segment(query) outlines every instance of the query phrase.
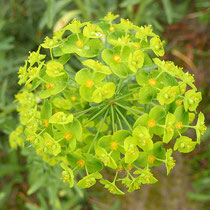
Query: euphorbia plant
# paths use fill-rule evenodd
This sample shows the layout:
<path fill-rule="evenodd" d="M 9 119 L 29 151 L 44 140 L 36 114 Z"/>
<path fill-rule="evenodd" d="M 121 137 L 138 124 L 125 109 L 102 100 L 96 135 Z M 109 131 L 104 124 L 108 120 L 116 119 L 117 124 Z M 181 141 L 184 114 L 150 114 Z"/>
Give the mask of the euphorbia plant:
<path fill-rule="evenodd" d="M 83 170 L 85 175 L 76 184 L 81 188 L 88 188 L 94 185 L 97 179 L 113 194 L 124 194 L 117 186 L 120 181 L 131 192 L 140 188 L 141 184 L 154 184 L 157 180 L 151 171 L 153 167 L 165 164 L 168 174 L 175 165 L 175 161 L 172 156 L 174 150 L 184 153 L 191 152 L 200 141 L 201 135 L 205 132 L 204 115 L 199 112 L 197 122 L 192 125 L 196 114 L 196 109 L 201 99 L 201 93 L 195 88 L 193 76 L 176 66 L 170 61 L 165 61 L 157 58 L 164 55 L 163 41 L 153 32 L 150 26 L 137 26 L 128 20 L 123 19 L 117 24 L 112 22 L 119 16 L 108 13 L 101 21 L 95 24 L 88 22 L 82 23 L 78 20 L 74 20 L 60 31 L 56 31 L 52 39 L 47 38 L 36 52 L 32 52 L 19 71 L 19 84 L 24 86 L 16 96 L 19 105 L 18 109 L 21 124 L 10 136 L 10 143 L 12 147 L 31 145 L 43 159 L 51 165 L 60 164 L 63 169 L 62 176 L 64 182 L 68 182 L 71 188 L 75 182 L 74 174 L 79 170 Z M 112 181 L 104 180 L 101 172 L 104 167 L 111 168 L 116 174 Z M 82 68 L 75 72 L 70 67 L 71 60 L 70 56 L 76 57 L 81 63 Z M 197 139 L 193 140 L 184 134 L 188 128 L 196 130 Z M 46 55 L 40 53 L 41 47 L 49 51 L 50 58 L 46 60 Z"/>

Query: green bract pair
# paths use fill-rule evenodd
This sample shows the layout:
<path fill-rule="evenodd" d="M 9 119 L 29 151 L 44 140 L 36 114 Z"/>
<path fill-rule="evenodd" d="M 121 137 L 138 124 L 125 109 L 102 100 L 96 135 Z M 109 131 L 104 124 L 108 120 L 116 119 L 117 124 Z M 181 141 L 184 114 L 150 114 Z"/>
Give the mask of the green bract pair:
<path fill-rule="evenodd" d="M 164 164 L 168 174 L 175 165 L 175 161 L 172 156 L 173 151 L 177 150 L 182 153 L 191 152 L 200 141 L 201 135 L 205 133 L 204 115 L 199 113 L 195 124 L 196 110 L 201 100 L 201 93 L 196 90 L 193 77 L 169 61 L 165 61 L 155 57 L 164 55 L 163 41 L 153 32 L 150 26 L 138 27 L 128 20 L 121 19 L 119 24 L 113 22 L 119 16 L 108 13 L 101 21 L 93 24 L 89 22 L 82 23 L 77 19 L 59 31 L 56 31 L 52 39 L 47 38 L 36 52 L 32 52 L 19 71 L 19 84 L 24 86 L 16 96 L 21 125 L 10 135 L 10 143 L 13 148 L 26 145 L 32 145 L 40 156 L 51 165 L 60 164 L 63 170 L 62 179 L 72 188 L 76 182 L 75 176 L 80 174 L 80 179 L 76 184 L 81 188 L 88 188 L 94 185 L 97 180 L 113 194 L 125 194 L 116 186 L 119 182 L 127 188 L 129 192 L 139 189 L 142 184 L 151 184 L 157 181 L 152 172 L 153 167 Z M 102 168 L 108 168 L 116 174 L 112 181 L 103 178 Z M 193 140 L 184 134 L 188 128 L 195 130 L 197 138 Z M 71 60 L 75 62 L 76 58 L 79 71 L 74 71 L 71 66 Z M 49 51 L 48 56 L 41 54 L 41 47 Z M 46 52 L 42 48 L 42 53 Z"/>

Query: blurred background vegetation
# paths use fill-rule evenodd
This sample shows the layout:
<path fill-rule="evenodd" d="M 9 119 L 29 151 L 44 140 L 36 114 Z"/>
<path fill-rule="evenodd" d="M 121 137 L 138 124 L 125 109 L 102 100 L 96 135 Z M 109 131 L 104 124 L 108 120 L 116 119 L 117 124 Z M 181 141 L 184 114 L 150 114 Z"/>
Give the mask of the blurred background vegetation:
<path fill-rule="evenodd" d="M 0 181 L 0 209 L 8 210 L 31 209 L 29 210 L 66 209 L 138 209 L 142 210 L 153 209 L 192 210 L 209 209 L 210 203 L 210 138 L 210 114 L 210 93 L 209 84 L 210 76 L 209 72 L 210 44 L 209 34 L 210 12 L 210 0 L 204 0 L 87 0 L 0 0 Z M 17 84 L 17 71 L 27 57 L 29 51 L 36 50 L 39 44 L 43 41 L 45 36 L 51 36 L 54 30 L 63 26 L 74 18 L 78 18 L 82 21 L 96 20 L 104 16 L 109 11 L 119 15 L 124 18 L 128 18 L 138 25 L 151 24 L 155 32 L 162 36 L 167 42 L 165 59 L 169 59 L 173 61 L 195 75 L 196 84 L 203 95 L 203 100 L 200 106 L 206 117 L 207 131 L 202 140 L 200 147 L 190 154 L 181 156 L 177 154 L 177 164 L 170 176 L 166 177 L 164 169 L 158 169 L 157 175 L 160 180 L 156 185 L 143 187 L 138 191 L 121 197 L 110 195 L 99 185 L 93 189 L 84 191 L 77 188 L 69 189 L 67 185 L 63 184 L 60 178 L 60 167 L 50 167 L 37 156 L 32 148 L 19 149 L 15 151 L 10 148 L 8 142 L 8 135 L 18 124 L 17 114 L 15 110 L 16 106 L 13 102 L 15 93 L 21 88 Z"/>

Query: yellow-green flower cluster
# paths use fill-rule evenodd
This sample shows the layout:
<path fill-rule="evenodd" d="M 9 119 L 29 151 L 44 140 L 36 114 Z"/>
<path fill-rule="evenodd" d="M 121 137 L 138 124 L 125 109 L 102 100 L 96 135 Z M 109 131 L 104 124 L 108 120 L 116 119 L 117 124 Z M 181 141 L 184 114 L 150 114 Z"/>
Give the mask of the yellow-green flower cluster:
<path fill-rule="evenodd" d="M 197 108 L 202 98 L 195 86 L 193 76 L 185 72 L 171 61 L 166 61 L 156 58 L 164 55 L 163 41 L 152 30 L 151 26 L 136 26 L 131 21 L 121 18 L 119 23 L 114 22 L 119 16 L 109 13 L 96 24 L 89 22 L 82 23 L 78 20 L 74 20 L 64 28 L 56 32 L 52 38 L 47 37 L 36 52 L 31 52 L 23 67 L 19 71 L 19 84 L 24 86 L 16 96 L 20 121 L 20 125 L 10 136 L 11 147 L 24 146 L 32 146 L 43 159 L 51 165 L 60 164 L 63 170 L 61 177 L 72 188 L 76 182 L 74 174 L 79 170 L 84 170 L 85 176 L 76 183 L 79 188 L 88 188 L 94 185 L 98 179 L 112 194 L 125 194 L 116 186 L 120 181 L 130 192 L 139 189 L 142 184 L 152 184 L 158 181 L 151 172 L 151 168 L 164 164 L 168 174 L 175 165 L 175 161 L 172 156 L 174 150 L 184 153 L 192 152 L 200 140 L 206 129 L 203 113 L 199 113 L 197 123 L 193 123 L 197 113 Z M 105 166 L 116 173 L 113 181 L 105 180 L 101 171 Z M 76 72 L 72 70 L 70 64 L 73 57 L 78 58 L 81 68 Z M 197 139 L 193 140 L 184 134 L 188 128 L 196 130 Z M 174 147 L 168 143 L 175 141 Z"/>

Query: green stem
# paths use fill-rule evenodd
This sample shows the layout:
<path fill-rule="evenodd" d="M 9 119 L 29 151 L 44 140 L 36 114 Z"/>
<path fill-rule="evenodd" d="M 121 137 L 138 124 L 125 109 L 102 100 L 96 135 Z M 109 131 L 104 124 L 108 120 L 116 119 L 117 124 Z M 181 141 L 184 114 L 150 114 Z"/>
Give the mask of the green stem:
<path fill-rule="evenodd" d="M 122 104 L 115 102 L 115 104 L 127 110 L 128 111 L 129 111 L 136 116 L 139 117 L 139 115 L 138 115 L 134 112 L 139 112 L 137 113 L 142 114 L 142 112 L 138 110 L 131 108 L 127 106 L 122 105 Z"/>
<path fill-rule="evenodd" d="M 93 120 L 99 115 L 105 111 L 108 107 L 110 105 L 105 106 L 102 110 L 101 108 L 101 111 L 100 111 L 86 122 L 85 121 L 84 127 L 86 125 Z"/>
<path fill-rule="evenodd" d="M 177 131 L 180 137 L 182 137 L 182 136 L 178 129 L 177 130 Z"/>
<path fill-rule="evenodd" d="M 108 113 L 108 108 L 104 116 L 101 120 L 99 127 L 95 136 L 89 148 L 87 153 L 89 153 L 91 150 L 95 142 L 102 127 Z"/>
<path fill-rule="evenodd" d="M 122 96 L 115 99 L 116 101 L 129 96 L 133 94 L 134 94 L 135 90 L 139 89 L 139 86 L 138 88 L 134 88 L 129 91 L 132 91 L 128 94 Z"/>
<path fill-rule="evenodd" d="M 183 126 L 183 127 L 190 128 L 191 128 L 195 129 L 196 127 L 197 126 L 184 125 Z"/>
<path fill-rule="evenodd" d="M 114 134 L 115 130 L 115 125 L 114 122 L 115 124 L 114 118 L 114 114 L 113 105 L 110 105 L 111 112 L 112 124 L 112 129 Z"/>
<path fill-rule="evenodd" d="M 144 48 L 139 48 L 142 50 L 150 50 L 151 48 L 152 47 L 148 47 Z"/>
<path fill-rule="evenodd" d="M 161 89 L 153 86 L 153 88 L 157 89 L 157 90 L 161 91 Z"/>
<path fill-rule="evenodd" d="M 117 95 L 118 93 L 121 89 L 121 87 L 123 83 L 124 79 L 120 79 L 120 82 L 117 88 L 116 93 Z"/>
<path fill-rule="evenodd" d="M 44 82 L 44 83 L 48 83 L 48 82 L 39 76 L 37 78 Z"/>
<path fill-rule="evenodd" d="M 74 113 L 74 115 L 79 115 L 87 113 L 87 112 L 95 109 L 99 107 L 100 106 L 102 105 L 100 105 L 98 106 L 91 107 L 85 110 L 78 112 Z"/>
<path fill-rule="evenodd" d="M 165 128 L 165 125 L 157 124 L 155 125 L 160 127 Z"/>
<path fill-rule="evenodd" d="M 130 125 L 126 119 L 117 107 L 115 106 L 116 111 L 118 112 L 121 117 L 127 125 L 128 127 L 131 131 L 132 132 L 133 131 Z"/>
<path fill-rule="evenodd" d="M 77 81 L 73 78 L 69 76 L 69 80 L 70 79 L 75 82 Z"/>
<path fill-rule="evenodd" d="M 157 158 L 154 159 L 162 162 L 167 162 L 165 160 Z"/>
<path fill-rule="evenodd" d="M 26 122 L 29 123 L 34 119 L 34 118 L 36 114 L 37 110 L 37 105 L 35 105 L 34 111 L 33 115 L 29 121 Z"/>
<path fill-rule="evenodd" d="M 88 103 L 85 101 L 80 101 L 82 102 L 76 102 L 72 104 L 74 105 L 79 105 L 77 104 Z"/>
<path fill-rule="evenodd" d="M 164 73 L 163 69 L 155 78 L 156 81 L 159 77 L 159 75 L 160 77 L 162 73 Z"/>
<path fill-rule="evenodd" d="M 58 142 L 59 142 L 64 139 L 63 137 L 57 140 L 55 141 Z"/>
<path fill-rule="evenodd" d="M 39 136 L 47 129 L 45 128 L 41 130 L 43 131 L 39 132 L 41 133 L 35 134 Z"/>
<path fill-rule="evenodd" d="M 53 56 L 52 52 L 52 48 L 50 48 L 50 54 L 52 61 L 54 59 Z"/>
<path fill-rule="evenodd" d="M 119 119 L 119 114 L 117 112 L 116 114 L 118 122 L 119 125 L 121 130 L 123 130 L 122 124 L 120 118 Z"/>
<path fill-rule="evenodd" d="M 121 56 L 125 45 L 124 44 L 121 46 L 120 55 Z M 127 34 L 126 35 L 127 37 Z"/>
<path fill-rule="evenodd" d="M 136 98 L 134 98 L 132 99 L 127 99 L 124 101 L 137 101 L 141 99 L 139 98 L 134 99 Z"/>
<path fill-rule="evenodd" d="M 132 180 L 134 180 L 134 178 L 128 170 L 126 170 L 127 174 L 131 177 Z"/>
<path fill-rule="evenodd" d="M 75 171 L 79 166 L 77 164 L 77 167 L 76 165 L 74 169 L 71 170 Z"/>
<path fill-rule="evenodd" d="M 76 54 L 74 54 L 77 59 L 82 63 L 82 61 L 78 55 Z"/>
<path fill-rule="evenodd" d="M 89 175 L 88 170 L 86 165 L 85 164 L 85 169 L 87 176 Z"/>
<path fill-rule="evenodd" d="M 80 40 L 80 38 L 78 34 L 79 33 L 76 33 L 77 39 Z"/>
<path fill-rule="evenodd" d="M 112 154 L 114 150 L 113 150 L 107 155 L 111 156 L 111 154 Z"/>
<path fill-rule="evenodd" d="M 118 170 L 115 175 L 114 179 L 112 183 L 115 184 L 118 174 Z"/>

